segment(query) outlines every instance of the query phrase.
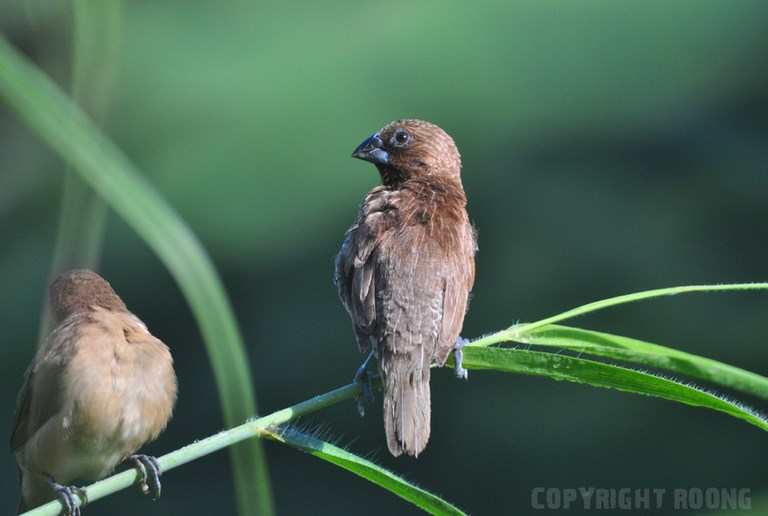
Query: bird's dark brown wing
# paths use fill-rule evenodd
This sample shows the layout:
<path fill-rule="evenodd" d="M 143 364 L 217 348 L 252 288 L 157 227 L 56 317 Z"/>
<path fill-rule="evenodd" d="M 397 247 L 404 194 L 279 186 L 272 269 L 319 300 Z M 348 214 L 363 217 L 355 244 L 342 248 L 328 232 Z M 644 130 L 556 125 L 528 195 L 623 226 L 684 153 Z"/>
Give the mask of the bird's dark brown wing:
<path fill-rule="evenodd" d="M 10 445 L 12 451 L 19 449 L 27 440 L 30 434 L 28 428 L 28 424 L 31 398 L 30 385 L 30 381 L 32 373 L 32 365 L 25 372 L 22 386 L 18 394 L 17 403 L 14 419 L 14 424 L 11 436 Z"/>
<path fill-rule="evenodd" d="M 470 223 L 467 222 L 457 230 L 461 235 L 457 240 L 457 245 L 448 255 L 447 263 L 448 269 L 444 276 L 443 307 L 441 333 L 437 347 L 435 359 L 440 366 L 444 365 L 448 357 L 453 350 L 462 328 L 469 301 L 469 295 L 474 284 L 475 276 L 475 263 L 474 256 L 477 248 L 475 233 Z"/>
<path fill-rule="evenodd" d="M 369 348 L 368 338 L 372 333 L 376 317 L 376 286 L 374 281 L 375 263 L 371 258 L 374 251 L 392 225 L 392 213 L 395 200 L 390 192 L 381 186 L 370 192 L 361 206 L 357 221 L 347 232 L 335 262 L 334 282 L 337 288 L 340 299 L 351 317 L 361 352 L 367 352 Z"/>
<path fill-rule="evenodd" d="M 15 451 L 22 447 L 48 420 L 57 414 L 61 406 L 62 389 L 63 381 L 62 377 L 66 362 L 74 352 L 76 344 L 76 318 L 71 318 L 55 329 L 44 343 L 25 374 L 23 385 L 19 393 L 13 431 L 11 438 L 11 449 Z"/>
<path fill-rule="evenodd" d="M 48 363 L 43 364 L 33 364 L 27 371 L 22 388 L 19 394 L 15 419 L 14 429 L 11 438 L 11 449 L 15 451 L 24 446 L 29 439 L 51 418 L 57 414 L 60 405 L 61 385 L 60 374 L 64 368 Z M 49 381 L 39 382 L 35 381 L 38 375 L 44 375 Z M 33 399 L 37 401 L 33 407 L 32 403 Z"/>

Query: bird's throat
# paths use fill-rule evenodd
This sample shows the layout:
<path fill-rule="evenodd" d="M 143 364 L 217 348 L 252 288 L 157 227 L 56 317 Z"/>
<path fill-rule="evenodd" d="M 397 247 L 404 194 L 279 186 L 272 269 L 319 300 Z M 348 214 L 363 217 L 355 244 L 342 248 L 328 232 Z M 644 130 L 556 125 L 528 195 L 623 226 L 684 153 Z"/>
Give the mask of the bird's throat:
<path fill-rule="evenodd" d="M 393 167 L 385 165 L 377 165 L 377 168 L 380 174 L 383 185 L 390 188 L 396 187 L 401 184 L 402 184 L 405 178 L 401 171 Z"/>

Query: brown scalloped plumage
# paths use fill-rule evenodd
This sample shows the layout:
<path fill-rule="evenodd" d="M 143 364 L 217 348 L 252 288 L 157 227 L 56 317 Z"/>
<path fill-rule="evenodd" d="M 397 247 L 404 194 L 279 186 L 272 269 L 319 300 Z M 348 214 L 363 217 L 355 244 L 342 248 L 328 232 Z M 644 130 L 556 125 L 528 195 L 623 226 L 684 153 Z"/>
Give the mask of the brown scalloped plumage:
<path fill-rule="evenodd" d="M 474 279 L 475 236 L 466 211 L 466 198 L 461 181 L 461 158 L 452 138 L 436 125 L 419 120 L 398 120 L 387 125 L 371 138 L 377 138 L 378 160 L 371 159 L 379 169 L 383 185 L 368 192 L 360 208 L 357 221 L 347 232 L 336 262 L 335 281 L 342 301 L 350 315 L 359 347 L 365 353 L 373 342 L 384 387 L 384 419 L 389 451 L 396 456 L 405 453 L 416 457 L 425 448 L 430 434 L 430 367 L 433 362 L 443 366 L 459 337 Z"/>

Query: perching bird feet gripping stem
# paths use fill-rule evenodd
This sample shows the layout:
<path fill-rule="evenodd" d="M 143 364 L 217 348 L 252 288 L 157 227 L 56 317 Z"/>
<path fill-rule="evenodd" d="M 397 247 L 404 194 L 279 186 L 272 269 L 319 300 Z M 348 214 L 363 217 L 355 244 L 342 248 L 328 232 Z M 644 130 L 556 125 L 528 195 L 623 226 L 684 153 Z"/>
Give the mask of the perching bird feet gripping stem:
<path fill-rule="evenodd" d="M 80 507 L 88 503 L 87 495 L 84 489 L 80 487 L 63 485 L 58 483 L 51 476 L 47 476 L 47 481 L 53 491 L 55 492 L 57 500 L 59 500 L 63 507 L 62 514 L 65 516 L 81 516 L 81 511 Z"/>
<path fill-rule="evenodd" d="M 160 481 L 161 469 L 159 464 L 156 458 L 152 456 L 140 454 L 134 454 L 127 458 L 132 463 L 138 472 L 138 477 L 137 482 L 143 494 L 151 494 L 153 500 L 157 500 L 160 496 L 162 486 Z"/>
<path fill-rule="evenodd" d="M 469 343 L 469 340 L 459 336 L 456 343 L 454 348 L 455 366 L 454 370 L 457 378 L 467 380 L 468 378 L 468 370 L 462 367 L 463 361 L 463 349 L 465 345 Z"/>
<path fill-rule="evenodd" d="M 372 350 L 367 357 L 359 367 L 355 373 L 354 378 L 354 382 L 359 386 L 360 391 L 355 397 L 358 412 L 361 418 L 365 416 L 365 404 L 373 402 L 374 398 L 372 390 L 372 375 L 368 369 L 374 353 Z"/>

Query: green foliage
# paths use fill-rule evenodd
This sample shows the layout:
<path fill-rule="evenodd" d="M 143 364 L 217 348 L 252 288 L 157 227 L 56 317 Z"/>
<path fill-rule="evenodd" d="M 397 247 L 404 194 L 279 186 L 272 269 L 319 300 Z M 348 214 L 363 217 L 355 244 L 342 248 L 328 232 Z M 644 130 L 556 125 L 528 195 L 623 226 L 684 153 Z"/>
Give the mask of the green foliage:
<path fill-rule="evenodd" d="M 691 285 L 654 289 L 617 296 L 585 304 L 555 315 L 530 323 L 516 325 L 473 342 L 473 346 L 487 346 L 508 340 L 514 340 L 532 332 L 542 327 L 616 306 L 669 296 L 694 293 L 748 291 L 768 290 L 768 283 L 762 282 L 747 283 L 706 285 Z"/>
<path fill-rule="evenodd" d="M 614 365 L 554 353 L 514 349 L 467 347 L 465 351 L 465 367 L 472 369 L 496 370 L 510 373 L 543 376 L 560 381 L 562 380 L 639 394 L 649 395 L 694 406 L 698 406 L 726 413 L 768 431 L 768 421 L 742 405 L 725 399 L 696 387 L 651 374 Z"/>
<path fill-rule="evenodd" d="M 405 480 L 399 476 L 379 466 L 374 463 L 337 446 L 291 427 L 287 427 L 268 432 L 268 437 L 282 443 L 292 446 L 353 473 L 379 486 L 412 503 L 430 514 L 449 515 L 461 515 L 466 514 L 453 505 L 437 496 Z"/>
<path fill-rule="evenodd" d="M 519 342 L 543 346 L 556 350 L 567 350 L 588 355 L 599 356 L 660 369 L 687 377 L 705 381 L 712 384 L 736 390 L 768 400 L 768 379 L 755 373 L 714 360 L 666 347 L 622 336 L 576 328 L 554 325 L 549 325 L 535 329 L 519 339 Z"/>

